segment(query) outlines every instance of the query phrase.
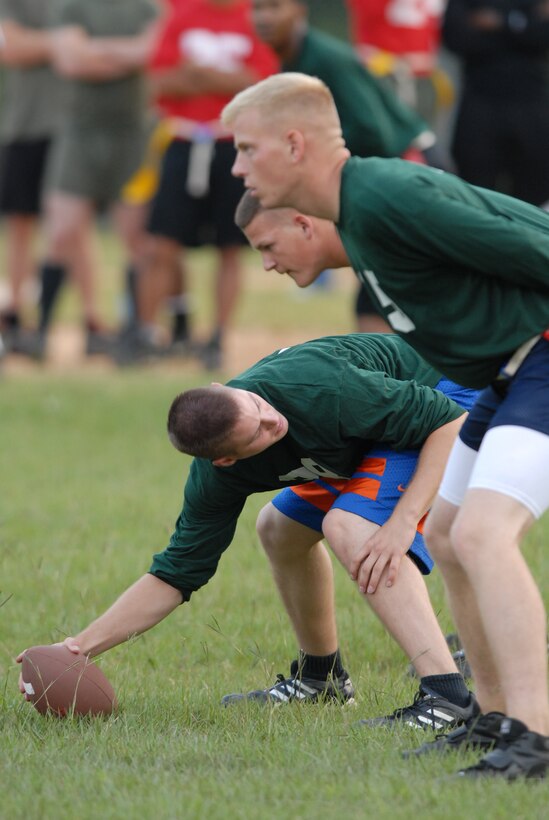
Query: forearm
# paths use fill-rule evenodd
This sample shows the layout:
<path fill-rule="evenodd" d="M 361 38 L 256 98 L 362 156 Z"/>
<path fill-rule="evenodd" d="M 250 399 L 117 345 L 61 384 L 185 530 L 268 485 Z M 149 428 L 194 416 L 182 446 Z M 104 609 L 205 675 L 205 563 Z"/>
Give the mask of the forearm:
<path fill-rule="evenodd" d="M 253 73 L 245 69 L 233 72 L 224 72 L 208 67 L 201 66 L 188 62 L 175 67 L 156 71 L 150 78 L 151 91 L 154 96 L 192 97 L 207 94 L 218 94 L 226 96 L 232 96 L 255 82 L 257 78 Z"/>
<path fill-rule="evenodd" d="M 437 493 L 452 446 L 467 414 L 464 413 L 461 417 L 442 426 L 429 435 L 421 450 L 416 469 L 412 478 L 395 508 L 391 518 L 402 523 L 416 526 L 423 516 L 428 512 Z"/>
<path fill-rule="evenodd" d="M 75 642 L 83 653 L 93 657 L 127 640 L 132 636 L 143 633 L 157 624 L 182 603 L 182 595 L 178 590 L 152 575 L 148 574 L 142 577 L 122 594 L 107 611 L 74 637 Z"/>
<path fill-rule="evenodd" d="M 51 38 L 49 32 L 42 30 L 26 28 L 10 20 L 1 20 L 3 38 L 0 50 L 0 62 L 7 66 L 25 68 L 49 63 L 51 56 Z"/>
<path fill-rule="evenodd" d="M 146 66 L 152 53 L 157 35 L 157 24 L 152 24 L 142 34 L 131 37 L 101 37 L 93 38 L 93 46 L 95 53 L 117 64 L 121 70 L 136 71 Z"/>
<path fill-rule="evenodd" d="M 63 76 L 71 79 L 94 82 L 102 82 L 117 79 L 126 75 L 135 70 L 135 66 L 114 49 L 108 50 L 102 41 L 97 41 L 93 38 L 88 37 L 84 31 L 75 27 L 58 31 L 53 36 L 54 49 L 53 54 L 53 63 L 56 70 Z"/>

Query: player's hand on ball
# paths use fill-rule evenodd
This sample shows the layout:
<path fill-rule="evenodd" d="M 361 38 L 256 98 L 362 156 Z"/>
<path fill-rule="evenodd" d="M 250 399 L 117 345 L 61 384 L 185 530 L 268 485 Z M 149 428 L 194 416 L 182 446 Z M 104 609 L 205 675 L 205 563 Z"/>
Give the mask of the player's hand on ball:
<path fill-rule="evenodd" d="M 53 645 L 65 645 L 69 650 L 75 654 L 80 654 L 80 649 L 73 637 L 68 637 L 62 642 L 57 643 Z M 25 688 L 22 674 L 20 673 L 18 683 L 19 691 L 24 695 L 27 702 L 31 699 Z M 15 659 L 18 664 L 22 663 L 24 654 L 28 650 L 23 650 Z"/>
<path fill-rule="evenodd" d="M 70 715 L 110 715 L 117 706 L 116 696 L 112 686 L 98 666 L 86 655 L 80 652 L 79 647 L 74 638 L 68 638 L 61 643 L 50 645 L 31 647 L 19 655 L 16 660 L 22 664 L 22 674 L 19 681 L 19 689 L 42 715 L 50 714 L 59 717 Z"/>

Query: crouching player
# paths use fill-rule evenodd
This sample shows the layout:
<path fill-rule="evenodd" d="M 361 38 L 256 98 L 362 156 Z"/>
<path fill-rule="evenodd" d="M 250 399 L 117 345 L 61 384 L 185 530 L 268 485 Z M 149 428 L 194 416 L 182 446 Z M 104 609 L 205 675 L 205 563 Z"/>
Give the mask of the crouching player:
<path fill-rule="evenodd" d="M 217 384 L 184 392 L 173 401 L 167 421 L 170 440 L 178 450 L 195 456 L 186 485 L 184 505 L 167 549 L 155 555 L 150 569 L 101 616 L 79 634 L 64 641 L 72 651 L 94 656 L 152 627 L 189 598 L 214 575 L 221 555 L 232 541 L 239 516 L 249 494 L 277 489 L 282 490 L 261 512 L 256 526 L 301 652 L 289 675 L 266 690 L 225 696 L 225 705 L 246 698 L 267 702 L 350 700 L 355 694 L 338 649 L 331 558 L 322 541 L 323 534 L 379 619 L 416 667 L 421 687 L 412 705 L 397 709 L 392 715 L 367 719 L 369 725 L 394 725 L 400 722 L 438 730 L 457 726 L 475 715 L 479 708 L 457 670 L 435 616 L 422 575 L 431 571 L 432 561 L 422 540 L 422 521 L 436 493 L 449 452 L 474 395 L 443 378 L 395 335 L 361 335 L 323 338 L 273 353 L 224 386 Z"/>

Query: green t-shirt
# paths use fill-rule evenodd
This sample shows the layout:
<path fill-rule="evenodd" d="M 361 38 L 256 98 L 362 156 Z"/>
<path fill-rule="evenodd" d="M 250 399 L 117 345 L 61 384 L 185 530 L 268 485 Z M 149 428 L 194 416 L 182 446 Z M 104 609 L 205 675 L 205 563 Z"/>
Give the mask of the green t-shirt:
<path fill-rule="evenodd" d="M 238 518 L 249 495 L 305 482 L 320 478 L 349 478 L 371 445 L 380 442 L 396 449 L 420 448 L 431 431 L 460 416 L 463 410 L 445 395 L 433 389 L 441 377 L 418 354 L 396 335 L 354 335 L 324 338 L 282 350 L 265 358 L 228 384 L 234 387 L 249 390 L 260 395 L 288 419 L 290 429 L 284 438 L 260 454 L 240 461 L 230 468 L 215 467 L 209 460 L 194 458 L 184 492 L 184 504 L 168 547 L 154 557 L 150 572 L 182 591 L 186 598 L 209 580 L 216 570 L 220 557 L 233 538 Z"/>
<path fill-rule="evenodd" d="M 409 342 L 425 359 L 451 379 L 468 387 L 479 388 L 488 385 L 504 362 L 522 343 L 549 327 L 549 214 L 538 208 L 499 193 L 469 185 L 451 174 L 396 159 L 349 159 L 343 168 L 338 229 L 352 266 L 392 328 Z"/>
<path fill-rule="evenodd" d="M 284 71 L 295 71 L 318 77 L 327 85 L 333 96 L 339 115 L 346 144 L 353 155 L 364 157 L 377 156 L 389 157 L 402 155 L 418 135 L 429 129 L 418 115 L 400 103 L 397 97 L 368 72 L 357 56 L 352 47 L 313 28 L 309 28 L 302 42 L 300 52 L 296 59 L 283 65 Z"/>
<path fill-rule="evenodd" d="M 118 128 L 133 128 L 144 124 L 147 110 L 145 82 L 143 71 L 137 71 L 121 78 L 108 81 L 89 81 L 77 80 L 69 82 L 68 99 L 64 114 L 64 123 L 79 129 L 89 129 L 110 130 Z M 139 34 L 156 16 L 157 10 L 152 0 L 64 0 L 57 21 L 58 26 L 79 25 L 92 37 L 130 37 Z"/>
<path fill-rule="evenodd" d="M 49 138 L 54 134 L 57 127 L 63 99 L 63 85 L 47 64 L 19 68 L 5 67 L 4 74 L 1 117 L 0 122 L 0 140 L 5 144 L 13 141 Z M 7 20 L 13 21 L 25 27 L 40 30 L 51 28 L 61 0 L 0 0 L 0 21 Z"/>

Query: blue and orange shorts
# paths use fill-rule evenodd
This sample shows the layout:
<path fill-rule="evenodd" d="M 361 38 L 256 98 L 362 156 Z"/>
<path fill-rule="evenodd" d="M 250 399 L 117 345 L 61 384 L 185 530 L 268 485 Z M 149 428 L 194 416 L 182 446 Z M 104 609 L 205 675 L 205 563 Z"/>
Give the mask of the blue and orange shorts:
<path fill-rule="evenodd" d="M 271 502 L 283 514 L 294 521 L 321 533 L 324 516 L 330 509 L 339 509 L 359 516 L 381 526 L 388 520 L 416 468 L 419 454 L 418 450 L 395 451 L 382 447 L 370 449 L 350 479 L 321 479 L 283 489 Z M 422 533 L 423 519 L 418 525 L 415 537 L 408 554 L 423 574 L 429 574 L 433 566 L 433 561 L 425 545 Z"/>
<path fill-rule="evenodd" d="M 299 523 L 321 533 L 324 516 L 331 509 L 338 509 L 352 513 L 381 526 L 387 522 L 415 471 L 420 450 L 395 451 L 388 447 L 379 446 L 372 449 L 366 454 L 350 479 L 321 479 L 283 489 L 273 500 L 273 504 L 282 514 Z M 434 562 L 425 545 L 422 533 L 425 516 L 419 523 L 415 537 L 408 554 L 423 574 L 430 574 Z M 466 410 L 470 409 L 478 396 L 478 392 L 460 386 L 446 379 L 442 379 L 435 387 L 450 397 Z"/>

